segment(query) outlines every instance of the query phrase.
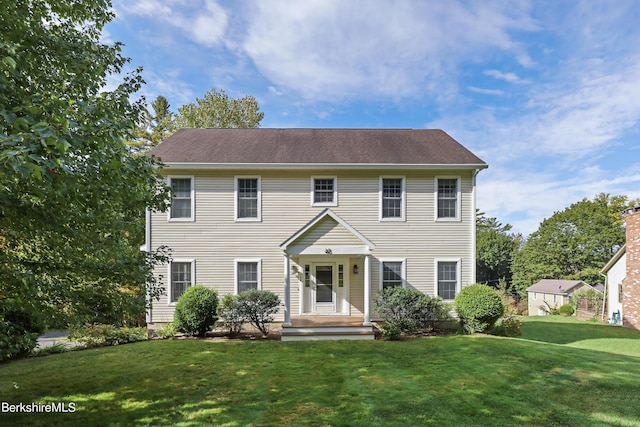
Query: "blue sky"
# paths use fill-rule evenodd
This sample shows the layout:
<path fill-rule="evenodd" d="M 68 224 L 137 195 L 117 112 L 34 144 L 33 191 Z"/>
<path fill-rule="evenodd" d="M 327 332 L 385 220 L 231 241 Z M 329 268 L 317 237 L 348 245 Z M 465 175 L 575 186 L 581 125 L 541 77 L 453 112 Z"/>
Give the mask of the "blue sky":
<path fill-rule="evenodd" d="M 114 0 L 115 20 L 107 26 L 103 36 L 106 42 L 124 42 L 123 54 L 131 59 L 131 68 L 142 66 L 146 84 L 141 93 L 150 101 L 160 94 L 168 98 L 173 110 L 200 97 L 211 88 L 223 89 L 232 97 L 255 96 L 265 116 L 261 127 L 441 128 L 491 165 L 478 176 L 477 207 L 526 235 L 536 230 L 541 221 L 584 197 L 591 198 L 601 192 L 640 198 L 640 3 L 634 0 L 598 1 L 479 1 L 278 0 L 230 1 L 200 0 Z"/>

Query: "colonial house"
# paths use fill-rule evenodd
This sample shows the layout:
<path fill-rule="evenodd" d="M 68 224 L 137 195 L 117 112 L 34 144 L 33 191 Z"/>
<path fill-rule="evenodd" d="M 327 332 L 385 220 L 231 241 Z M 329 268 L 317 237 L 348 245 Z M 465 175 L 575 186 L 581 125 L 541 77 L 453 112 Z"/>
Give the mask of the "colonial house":
<path fill-rule="evenodd" d="M 591 289 L 598 290 L 584 282 L 579 280 L 565 280 L 543 279 L 526 289 L 528 298 L 528 315 L 543 315 L 547 314 L 550 308 L 558 308 L 565 304 L 569 304 L 574 295 L 577 291 Z"/>
<path fill-rule="evenodd" d="M 605 282 L 607 303 L 607 313 L 610 323 L 636 328 L 640 328 L 640 207 L 636 207 L 625 210 L 626 230 L 626 242 L 600 271 L 606 278 Z"/>
<path fill-rule="evenodd" d="M 394 286 L 412 287 L 451 302 L 462 287 L 475 282 L 475 197 L 477 173 L 488 165 L 441 130 L 381 129 L 181 129 L 150 152 L 166 165 L 161 172 L 174 193 L 168 212 L 147 212 L 146 248 L 155 249 L 163 245 L 172 249 L 172 262 L 155 270 L 166 291 L 159 301 L 154 302 L 147 319 L 150 325 L 172 321 L 175 302 L 189 286 L 200 285 L 215 288 L 220 295 L 258 288 L 276 292 L 284 303 L 280 316 L 284 328 L 294 328 L 296 321 L 322 316 L 353 320 L 368 327 L 375 318 L 371 303 L 381 289 Z"/>

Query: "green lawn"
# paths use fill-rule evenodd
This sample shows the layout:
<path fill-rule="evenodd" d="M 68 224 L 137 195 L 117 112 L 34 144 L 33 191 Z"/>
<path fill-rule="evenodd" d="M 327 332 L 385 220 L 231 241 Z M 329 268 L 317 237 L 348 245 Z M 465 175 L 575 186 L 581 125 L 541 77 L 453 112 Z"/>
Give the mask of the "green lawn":
<path fill-rule="evenodd" d="M 0 414 L 0 425 L 133 425 L 324 426 L 394 426 L 432 425 L 437 426 L 640 426 L 640 331 L 557 318 L 526 318 L 521 338 L 514 339 L 485 336 L 444 336 L 402 341 L 280 343 L 273 341 L 220 342 L 183 340 L 146 342 L 93 350 L 86 350 L 0 364 L 0 402 L 21 403 L 75 402 L 77 412 L 65 414 Z"/>

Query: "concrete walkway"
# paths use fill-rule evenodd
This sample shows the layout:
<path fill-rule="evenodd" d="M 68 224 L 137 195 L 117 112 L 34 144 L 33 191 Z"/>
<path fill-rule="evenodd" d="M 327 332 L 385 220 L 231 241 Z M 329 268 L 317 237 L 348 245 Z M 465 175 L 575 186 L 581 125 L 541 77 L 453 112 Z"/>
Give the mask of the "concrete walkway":
<path fill-rule="evenodd" d="M 61 344 L 67 347 L 73 347 L 78 344 L 71 342 L 67 339 L 69 332 L 68 330 L 54 330 L 46 333 L 38 338 L 37 342 L 40 349 L 51 346 L 57 344 Z"/>

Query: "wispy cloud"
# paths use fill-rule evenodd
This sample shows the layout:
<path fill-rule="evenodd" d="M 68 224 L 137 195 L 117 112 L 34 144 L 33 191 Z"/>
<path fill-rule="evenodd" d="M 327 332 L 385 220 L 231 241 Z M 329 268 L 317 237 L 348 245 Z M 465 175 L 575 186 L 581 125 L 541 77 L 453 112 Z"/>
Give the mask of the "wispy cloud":
<path fill-rule="evenodd" d="M 470 91 L 476 93 L 488 95 L 495 95 L 499 96 L 504 95 L 504 91 L 495 89 L 491 89 L 481 88 L 473 86 L 469 86 L 468 89 Z"/>
<path fill-rule="evenodd" d="M 497 79 L 506 81 L 510 83 L 527 83 L 527 81 L 522 79 L 515 74 L 510 72 L 508 73 L 504 73 L 497 70 L 485 70 L 484 73 L 486 75 L 491 76 Z"/>

